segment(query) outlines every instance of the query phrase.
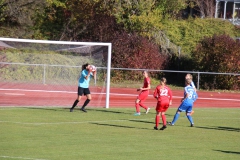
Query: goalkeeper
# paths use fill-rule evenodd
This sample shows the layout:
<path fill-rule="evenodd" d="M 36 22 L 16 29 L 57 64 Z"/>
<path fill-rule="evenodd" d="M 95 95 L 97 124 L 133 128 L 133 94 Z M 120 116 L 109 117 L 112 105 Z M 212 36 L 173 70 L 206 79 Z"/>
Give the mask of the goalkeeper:
<path fill-rule="evenodd" d="M 97 79 L 96 78 L 96 70 L 93 71 L 91 65 L 90 66 L 87 62 L 86 64 L 82 65 L 82 69 L 81 73 L 79 77 L 78 84 L 78 94 L 77 98 L 74 102 L 71 108 L 70 107 L 70 112 L 73 112 L 73 110 L 80 100 L 81 100 L 83 94 L 84 95 L 87 97 L 87 98 L 82 106 L 80 110 L 84 112 L 88 112 L 84 109 L 91 100 L 91 94 L 89 88 L 89 83 L 91 78 Z"/>

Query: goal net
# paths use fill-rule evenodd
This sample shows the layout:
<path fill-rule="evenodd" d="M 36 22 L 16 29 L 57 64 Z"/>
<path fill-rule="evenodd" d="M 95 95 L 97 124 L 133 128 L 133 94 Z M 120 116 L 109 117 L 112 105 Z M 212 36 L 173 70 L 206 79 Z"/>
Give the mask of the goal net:
<path fill-rule="evenodd" d="M 78 78 L 82 70 L 82 65 L 86 63 L 92 64 L 97 67 L 97 80 L 92 79 L 90 82 L 90 89 L 92 97 L 92 101 L 90 102 L 89 107 L 104 107 L 109 108 L 110 73 L 111 63 L 111 43 L 74 42 L 64 41 L 57 41 L 35 40 L 24 39 L 2 38 L 0 36 L 0 92 L 2 96 L 0 106 L 39 106 L 50 107 L 54 106 L 67 107 L 71 107 L 74 101 L 77 97 Z M 85 97 L 82 97 L 82 101 L 78 103 L 80 107 L 85 100 Z"/>

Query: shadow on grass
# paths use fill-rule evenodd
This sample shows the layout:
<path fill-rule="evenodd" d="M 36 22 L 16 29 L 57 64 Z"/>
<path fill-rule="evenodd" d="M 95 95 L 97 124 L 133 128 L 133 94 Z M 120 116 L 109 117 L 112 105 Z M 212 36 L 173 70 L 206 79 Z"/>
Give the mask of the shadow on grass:
<path fill-rule="evenodd" d="M 70 110 L 68 109 L 70 108 L 43 108 L 35 107 L 37 108 L 33 107 L 27 107 L 26 109 L 38 110 L 42 110 L 53 111 L 61 111 L 62 113 L 63 109 L 65 110 L 66 109 Z"/>
<path fill-rule="evenodd" d="M 150 124 L 155 124 L 154 120 L 153 122 L 146 121 L 140 120 L 133 119 L 135 120 L 130 120 L 128 121 L 134 122 L 138 122 Z"/>
<path fill-rule="evenodd" d="M 100 125 L 104 126 L 115 127 L 122 128 L 126 128 L 139 129 L 150 130 L 152 129 L 146 128 L 142 128 L 127 126 L 118 125 L 110 124 L 105 124 L 92 122 L 90 124 Z"/>
<path fill-rule="evenodd" d="M 236 154 L 240 154 L 240 152 L 230 151 L 218 150 L 213 150 L 216 151 L 225 153 Z"/>
<path fill-rule="evenodd" d="M 90 110 L 102 112 L 109 113 L 124 114 L 128 114 L 129 116 L 129 114 L 133 115 L 135 112 L 135 110 L 134 109 L 130 110 L 127 110 L 127 109 L 123 111 L 115 111 L 107 109 L 95 109 L 91 108 Z M 152 115 L 156 115 L 156 113 L 155 112 L 151 112 L 151 111 L 147 114 Z M 141 115 L 144 114 L 145 116 L 145 112 L 142 113 L 141 111 Z M 168 116 L 170 115 L 168 114 L 164 114 Z"/>
<path fill-rule="evenodd" d="M 204 127 L 198 126 L 196 128 L 208 129 L 219 130 L 223 131 L 221 130 L 226 131 L 231 131 L 240 132 L 240 129 L 239 128 L 227 127 L 220 127 L 222 126 L 214 127 Z"/>
<path fill-rule="evenodd" d="M 89 109 L 93 111 L 97 111 L 97 112 L 105 112 L 105 113 L 115 113 L 115 114 L 130 114 L 130 113 L 127 113 L 125 111 L 123 112 L 122 111 L 113 111 L 113 110 L 108 110 L 108 109 L 106 109 L 105 110 L 103 109 L 103 110 L 99 110 L 99 109 Z M 131 112 L 131 113 L 133 113 Z"/>

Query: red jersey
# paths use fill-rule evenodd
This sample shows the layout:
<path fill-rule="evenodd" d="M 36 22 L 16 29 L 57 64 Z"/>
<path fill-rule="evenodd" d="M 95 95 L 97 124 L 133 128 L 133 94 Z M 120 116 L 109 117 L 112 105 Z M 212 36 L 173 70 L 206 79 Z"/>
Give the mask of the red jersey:
<path fill-rule="evenodd" d="M 139 94 L 138 99 L 142 101 L 143 103 L 144 99 L 145 101 L 148 96 L 149 94 L 149 89 L 147 90 L 142 90 Z M 150 78 L 148 77 L 146 78 L 144 78 L 144 79 L 143 87 L 141 88 L 147 88 L 150 83 Z"/>
<path fill-rule="evenodd" d="M 157 101 L 159 101 L 170 100 L 168 101 L 172 100 L 172 92 L 169 87 L 165 86 L 164 85 L 163 89 L 161 85 L 158 85 L 155 90 L 153 96 L 159 100 Z"/>
<path fill-rule="evenodd" d="M 144 78 L 144 83 L 142 88 L 147 88 L 150 83 L 150 79 L 151 78 L 148 77 Z"/>

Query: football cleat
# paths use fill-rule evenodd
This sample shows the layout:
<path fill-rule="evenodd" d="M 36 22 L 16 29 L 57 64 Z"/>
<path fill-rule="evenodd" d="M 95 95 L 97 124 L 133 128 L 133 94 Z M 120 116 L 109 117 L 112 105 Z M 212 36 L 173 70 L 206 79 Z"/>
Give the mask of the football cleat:
<path fill-rule="evenodd" d="M 173 122 L 167 122 L 168 125 L 174 126 L 175 125 L 171 123 Z"/>
<path fill-rule="evenodd" d="M 149 107 L 146 111 L 146 115 L 150 110 L 150 108 Z"/>
<path fill-rule="evenodd" d="M 157 130 L 158 130 L 158 127 L 155 126 L 154 129 Z"/>
<path fill-rule="evenodd" d="M 84 112 L 88 112 L 83 108 L 79 109 Z"/>
<path fill-rule="evenodd" d="M 139 113 L 135 113 L 134 116 L 140 116 L 141 115 L 140 112 Z"/>
<path fill-rule="evenodd" d="M 167 126 L 164 126 L 159 129 L 162 130 L 163 130 L 167 128 Z"/>

